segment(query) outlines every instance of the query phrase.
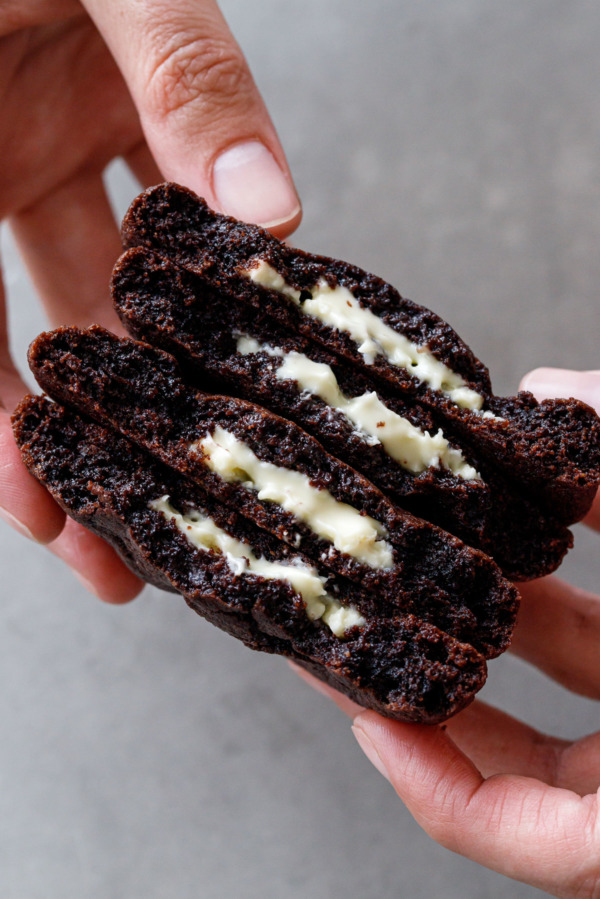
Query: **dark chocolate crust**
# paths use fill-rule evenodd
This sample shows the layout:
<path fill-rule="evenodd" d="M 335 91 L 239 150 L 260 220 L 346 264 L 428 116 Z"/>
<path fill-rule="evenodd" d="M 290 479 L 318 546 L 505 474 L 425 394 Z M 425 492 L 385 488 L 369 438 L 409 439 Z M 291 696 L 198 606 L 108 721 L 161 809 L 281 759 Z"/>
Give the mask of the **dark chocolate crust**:
<path fill-rule="evenodd" d="M 378 277 L 348 263 L 292 249 L 258 226 L 247 225 L 232 218 L 214 213 L 205 202 L 192 192 L 173 183 L 165 183 L 149 189 L 134 200 L 123 221 L 121 232 L 124 247 L 142 246 L 165 253 L 189 270 L 201 275 L 206 282 L 224 293 L 234 292 L 266 312 L 270 310 L 271 292 L 257 292 L 255 286 L 240 274 L 240 268 L 257 256 L 268 262 L 281 273 L 288 284 L 300 290 L 312 288 L 321 277 L 331 285 L 342 284 L 352 290 L 356 297 L 392 327 L 400 330 L 416 343 L 428 345 L 436 355 L 462 376 L 473 389 L 486 393 L 491 392 L 489 372 L 449 325 L 433 312 L 401 296 L 396 289 Z M 332 343 L 331 329 L 313 319 L 307 321 L 294 304 L 277 302 L 273 307 L 275 317 L 312 338 L 319 332 L 327 345 Z M 411 393 L 417 385 L 405 372 L 399 373 Z M 346 339 L 339 334 L 340 348 Z"/>
<path fill-rule="evenodd" d="M 581 519 L 591 504 L 600 480 L 600 422 L 593 410 L 576 400 L 549 400 L 539 403 L 527 392 L 508 399 L 493 396 L 487 370 L 452 329 L 435 314 L 401 297 L 390 285 L 352 265 L 291 249 L 263 230 L 215 213 L 190 191 L 173 184 L 162 184 L 145 192 L 134 201 L 123 222 L 122 234 L 125 247 L 143 246 L 167 256 L 195 275 L 201 292 L 208 286 L 225 302 L 233 296 L 283 326 L 325 346 L 385 389 L 431 409 L 444 420 L 446 436 L 459 438 L 481 458 L 487 459 L 518 487 L 535 495 L 551 516 L 565 525 Z M 285 296 L 255 284 L 240 273 L 258 257 L 273 266 L 289 285 L 300 291 L 312 288 L 319 279 L 349 288 L 360 304 L 417 344 L 425 345 L 484 398 L 484 408 L 503 419 L 487 418 L 456 406 L 444 395 L 429 388 L 379 356 L 368 365 L 349 336 L 302 314 L 298 307 Z"/>
<path fill-rule="evenodd" d="M 264 353 L 241 355 L 236 351 L 237 335 L 249 335 L 268 345 L 300 353 L 331 368 L 344 394 L 351 397 L 373 391 L 376 386 L 322 347 L 277 325 L 273 320 L 231 297 L 226 304 L 209 288 L 199 292 L 192 275 L 164 257 L 140 247 L 127 251 L 117 265 L 113 277 L 113 298 L 116 310 L 130 333 L 172 353 L 181 362 L 187 381 L 213 385 L 216 390 L 244 397 L 296 422 L 320 441 L 327 450 L 361 472 L 395 502 L 418 517 L 432 522 L 493 557 L 507 577 L 517 581 L 543 576 L 556 569 L 573 540 L 566 528 L 540 510 L 539 505 L 521 494 L 485 459 L 478 459 L 470 447 L 463 453 L 484 480 L 466 480 L 439 466 L 414 475 L 392 459 L 381 446 L 367 443 L 343 414 L 333 409 L 318 397 L 302 391 L 295 381 L 278 379 L 276 372 L 282 360 Z M 380 397 L 390 409 L 424 430 L 434 434 L 441 426 L 430 410 L 379 392 Z"/>
<path fill-rule="evenodd" d="M 56 400 L 81 411 L 122 434 L 274 536 L 305 553 L 315 563 L 364 586 L 387 609 L 416 614 L 491 657 L 507 647 L 517 608 L 517 592 L 504 580 L 492 560 L 429 523 L 417 519 L 395 506 L 365 478 L 323 450 L 321 445 L 296 425 L 244 400 L 195 392 L 182 380 L 175 360 L 161 350 L 130 340 L 118 338 L 98 326 L 84 331 L 72 328 L 41 334 L 30 347 L 30 364 L 40 385 Z M 219 425 L 243 441 L 260 459 L 307 474 L 314 486 L 327 490 L 337 500 L 365 512 L 385 526 L 394 554 L 394 567 L 376 570 L 334 548 L 274 503 L 260 501 L 256 492 L 238 483 L 228 483 L 207 469 L 200 453 L 190 452 L 189 446 L 211 432 Z"/>
<path fill-rule="evenodd" d="M 150 583 L 183 595 L 191 608 L 253 648 L 286 655 L 363 705 L 400 720 L 436 723 L 465 707 L 486 679 L 486 661 L 508 647 L 519 597 L 485 549 L 515 578 L 537 577 L 557 567 L 572 538 L 565 526 L 586 513 L 600 480 L 600 420 L 590 408 L 575 400 L 536 401 L 529 393 L 507 398 L 494 397 L 486 368 L 452 329 L 435 314 L 401 297 L 388 283 L 349 264 L 293 250 L 260 229 L 214 213 L 190 191 L 169 183 L 145 192 L 132 205 L 122 226 L 127 251 L 117 264 L 112 282 L 115 305 L 129 332 L 154 345 L 118 338 L 101 328 L 65 328 L 39 336 L 30 349 L 30 364 L 39 383 L 56 402 L 30 396 L 14 415 L 15 434 L 27 466 L 72 517 L 109 541 L 133 570 Z M 232 483 L 212 472 L 199 442 L 219 427 L 235 436 L 262 461 L 305 474 L 312 485 L 378 521 L 393 557 L 389 567 L 370 565 L 336 547 L 278 504 L 259 497 L 248 474 Z M 380 445 L 369 445 L 346 418 L 294 382 L 276 377 L 279 363 L 265 350 L 235 351 L 240 334 L 329 364 L 343 393 L 352 398 L 375 390 L 388 407 L 432 435 L 442 428 L 446 438 L 483 477 L 462 479 L 438 465 L 412 475 L 388 457 Z M 361 306 L 419 346 L 426 346 L 480 396 L 488 416 L 461 408 L 379 355 L 367 362 L 349 335 L 304 314 L 289 297 L 253 282 L 246 274 L 259 260 L 269 263 L 300 296 L 322 281 L 348 288 Z M 308 565 L 326 581 L 328 594 L 358 610 L 365 620 L 336 637 L 323 621 L 310 621 L 304 601 L 289 580 L 260 577 L 223 552 L 195 548 L 171 520 L 150 505 L 163 495 L 182 513 L 199 511 L 266 560 Z"/>
<path fill-rule="evenodd" d="M 153 499 L 168 493 L 175 505 L 203 509 L 231 533 L 247 541 L 271 559 L 288 549 L 229 510 L 221 508 L 208 494 L 157 462 L 124 438 L 44 398 L 26 397 L 13 416 L 14 433 L 29 471 L 44 484 L 69 515 L 110 542 L 134 571 L 152 584 L 183 594 L 190 607 L 252 648 L 288 656 L 359 703 L 389 717 L 415 722 L 438 723 L 467 705 L 486 680 L 486 662 L 478 652 L 412 615 L 378 614 L 360 628 L 353 628 L 342 641 L 321 624 L 309 621 L 300 598 L 287 583 L 250 576 L 233 576 L 222 555 L 193 548 L 171 522 L 148 506 Z M 362 602 L 360 589 L 339 579 L 337 589 L 358 604 Z"/>

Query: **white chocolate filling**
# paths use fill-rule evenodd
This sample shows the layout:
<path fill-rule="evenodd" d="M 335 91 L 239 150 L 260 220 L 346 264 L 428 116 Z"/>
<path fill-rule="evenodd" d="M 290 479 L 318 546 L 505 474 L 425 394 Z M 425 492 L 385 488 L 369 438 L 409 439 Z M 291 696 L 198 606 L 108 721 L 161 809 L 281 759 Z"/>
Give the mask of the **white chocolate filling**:
<path fill-rule="evenodd" d="M 468 480 L 481 480 L 480 475 L 465 459 L 460 451 L 451 447 L 440 429 L 434 436 L 417 427 L 405 418 L 390 410 L 373 391 L 349 398 L 341 391 L 331 366 L 313 361 L 303 354 L 294 351 L 285 352 L 280 348 L 260 343 L 253 338 L 243 335 L 237 340 L 237 351 L 244 355 L 262 352 L 283 358 L 282 364 L 277 368 L 276 377 L 281 380 L 294 380 L 301 389 L 319 397 L 332 408 L 342 413 L 356 428 L 361 437 L 370 445 L 381 445 L 387 454 L 407 470 L 415 474 L 440 465 L 459 477 Z"/>
<path fill-rule="evenodd" d="M 233 575 L 256 575 L 266 579 L 288 582 L 301 597 L 305 605 L 308 618 L 312 621 L 321 619 L 337 637 L 343 637 L 348 628 L 365 625 L 366 621 L 354 606 L 344 606 L 326 592 L 324 580 L 314 569 L 300 563 L 273 562 L 257 556 L 250 545 L 235 538 L 216 525 L 212 519 L 195 510 L 186 516 L 178 512 L 171 504 L 167 495 L 149 503 L 151 509 L 161 513 L 168 520 L 173 521 L 177 528 L 193 546 L 201 551 L 214 551 L 224 556 Z"/>
<path fill-rule="evenodd" d="M 330 287 L 322 278 L 309 292 L 311 298 L 301 299 L 301 292 L 288 285 L 277 271 L 264 260 L 256 259 L 251 267 L 241 273 L 255 283 L 276 291 L 288 297 L 301 308 L 302 312 L 321 321 L 328 326 L 347 333 L 358 346 L 359 351 L 367 364 L 372 364 L 378 355 L 382 355 L 393 365 L 407 370 L 411 375 L 435 390 L 443 393 L 458 406 L 474 411 L 481 411 L 484 398 L 466 385 L 462 377 L 454 372 L 432 354 L 426 346 L 419 346 L 387 325 L 371 311 L 362 307 L 350 291 L 342 286 Z"/>
<path fill-rule="evenodd" d="M 259 459 L 248 446 L 229 432 L 217 426 L 212 434 L 191 445 L 189 449 L 203 452 L 205 465 L 228 482 L 239 482 L 258 493 L 258 499 L 273 502 L 305 524 L 317 535 L 331 542 L 336 549 L 374 568 L 385 569 L 393 566 L 392 547 L 383 539 L 387 534 L 383 525 L 349 505 L 336 500 L 327 490 L 313 487 L 307 475 Z"/>

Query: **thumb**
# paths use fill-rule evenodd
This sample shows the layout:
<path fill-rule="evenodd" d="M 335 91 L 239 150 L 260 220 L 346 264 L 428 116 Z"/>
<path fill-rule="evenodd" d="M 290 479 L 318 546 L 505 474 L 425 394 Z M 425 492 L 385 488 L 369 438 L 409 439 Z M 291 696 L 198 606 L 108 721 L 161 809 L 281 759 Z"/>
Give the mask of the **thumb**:
<path fill-rule="evenodd" d="M 415 819 L 431 837 L 445 847 L 506 876 L 526 882 L 559 896 L 591 895 L 583 884 L 598 884 L 597 794 L 580 797 L 570 790 L 553 787 L 531 777 L 497 774 L 484 779 L 473 763 L 463 754 L 442 728 L 404 723 L 382 718 L 373 712 L 363 712 L 354 721 L 353 731 L 366 756 L 390 782 Z"/>
<path fill-rule="evenodd" d="M 520 388 L 531 392 L 540 400 L 558 397 L 566 398 L 573 397 L 581 400 L 600 412 L 600 371 L 580 371 L 552 368 L 538 368 L 524 376 L 520 384 Z"/>
<path fill-rule="evenodd" d="M 137 108 L 149 148 L 165 178 L 180 182 L 205 198 L 213 208 L 249 222 L 260 224 L 282 237 L 294 231 L 302 217 L 300 203 L 277 134 L 242 53 L 214 0 L 153 0 L 84 0 L 84 4 L 95 22 L 121 70 Z"/>
<path fill-rule="evenodd" d="M 520 389 L 531 391 L 538 400 L 560 397 L 566 398 L 573 397 L 586 403 L 600 414 L 600 370 L 580 371 L 552 368 L 538 368 L 525 375 L 520 384 Z M 583 523 L 596 530 L 600 531 L 600 489 Z"/>

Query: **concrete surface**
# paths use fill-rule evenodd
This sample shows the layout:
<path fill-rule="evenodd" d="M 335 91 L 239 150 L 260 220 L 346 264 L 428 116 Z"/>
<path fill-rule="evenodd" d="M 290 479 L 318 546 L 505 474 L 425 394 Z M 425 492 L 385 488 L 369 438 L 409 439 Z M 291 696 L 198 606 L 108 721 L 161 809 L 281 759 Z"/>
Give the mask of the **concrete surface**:
<path fill-rule="evenodd" d="M 541 894 L 454 856 L 429 840 L 355 745 L 345 718 L 296 679 L 281 660 L 253 654 L 194 616 L 179 599 L 151 590 L 126 608 L 110 608 L 91 598 L 47 551 L 26 543 L 2 524 L 0 548 L 3 599 L 0 629 L 0 896 L 4 899 L 304 899 L 523 898 Z M 524 371 L 540 364 L 599 368 L 600 122 L 600 6 L 593 1 L 440 0 L 436 3 L 344 0 L 306 0 L 301 4 L 228 0 L 221 5 L 248 58 L 282 136 L 306 209 L 297 242 L 308 249 L 345 257 L 388 278 L 407 295 L 446 316 L 488 364 L 498 391 L 514 391 Z M 575 736 L 599 727 L 598 706 L 569 694 L 509 654 L 493 663 L 484 696 L 519 717 L 561 736 Z M 15 356 L 22 365 L 26 343 L 44 323 L 6 234 L 4 248 Z M 582 586 L 594 587 L 599 577 L 597 543 L 581 529 L 564 573 Z M 136 189 L 121 169 L 113 167 L 108 178 L 116 207 L 121 212 Z"/>

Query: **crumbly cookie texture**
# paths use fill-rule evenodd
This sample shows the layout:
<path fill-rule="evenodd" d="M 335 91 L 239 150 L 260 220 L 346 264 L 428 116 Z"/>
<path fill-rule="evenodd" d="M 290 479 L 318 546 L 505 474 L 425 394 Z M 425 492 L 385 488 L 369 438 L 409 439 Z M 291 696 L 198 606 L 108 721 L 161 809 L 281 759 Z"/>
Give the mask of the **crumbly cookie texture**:
<path fill-rule="evenodd" d="M 85 330 L 70 328 L 39 335 L 30 348 L 30 364 L 39 384 L 57 402 L 68 405 L 128 439 L 282 542 L 306 555 L 321 570 L 345 578 L 362 587 L 372 598 L 369 608 L 357 607 L 367 618 L 370 611 L 396 609 L 404 613 L 416 614 L 491 658 L 507 647 L 516 611 L 516 595 L 491 559 L 440 529 L 401 510 L 362 475 L 325 451 L 320 443 L 292 422 L 244 400 L 201 392 L 186 384 L 174 359 L 165 352 L 130 339 L 120 339 L 100 327 Z M 257 483 L 246 457 L 249 453 L 266 470 L 301 477 L 300 489 L 287 481 Z M 309 488 L 327 502 L 316 510 L 316 522 L 303 514 L 309 508 L 314 513 L 314 497 L 302 496 Z M 345 516 L 344 534 L 329 533 L 331 508 L 338 519 Z M 207 444 L 221 443 L 220 472 L 207 452 Z M 229 455 L 234 446 L 245 448 L 242 457 Z"/>
<path fill-rule="evenodd" d="M 341 601 L 365 609 L 365 621 L 349 628 L 341 639 L 324 622 L 310 619 L 300 595 L 288 581 L 243 571 L 234 574 L 226 553 L 198 548 L 155 504 L 155 498 L 169 496 L 170 505 L 189 517 L 203 516 L 231 538 L 253 548 L 253 555 L 278 565 L 311 564 L 308 560 L 158 461 L 116 433 L 44 397 L 27 397 L 13 415 L 15 435 L 28 468 L 42 482 L 70 516 L 111 543 L 137 574 L 158 587 L 182 594 L 192 609 L 253 649 L 285 655 L 364 706 L 396 719 L 429 723 L 440 722 L 467 705 L 486 680 L 486 659 L 476 650 L 416 616 L 389 609 L 375 615 L 360 587 L 342 578 L 330 577 L 327 587 Z"/>
<path fill-rule="evenodd" d="M 537 401 L 528 393 L 504 399 L 493 394 L 487 369 L 448 324 L 432 312 L 400 296 L 388 283 L 349 264 L 293 250 L 261 229 L 212 212 L 202 200 L 176 184 L 162 184 L 137 197 L 124 219 L 122 234 L 127 250 L 115 266 L 112 288 L 115 307 L 133 339 L 119 338 L 100 327 L 59 329 L 39 336 L 30 348 L 30 366 L 48 397 L 26 397 L 13 417 L 15 435 L 28 468 L 73 518 L 109 541 L 130 567 L 148 582 L 184 596 L 192 609 L 253 648 L 288 656 L 365 707 L 401 720 L 437 723 L 465 707 L 485 682 L 487 661 L 508 647 L 519 598 L 509 579 L 535 578 L 555 569 L 573 540 L 567 526 L 586 514 L 600 480 L 600 421 L 592 410 L 575 400 Z"/>
<path fill-rule="evenodd" d="M 344 262 L 306 254 L 286 246 L 259 228 L 217 215 L 191 193 L 174 185 L 160 185 L 137 198 L 125 219 L 122 233 L 129 248 L 114 269 L 113 302 L 129 331 L 176 354 L 189 376 L 212 381 L 220 390 L 233 391 L 292 419 L 365 475 L 397 503 L 493 556 L 509 578 L 522 581 L 555 571 L 573 540 L 567 526 L 584 515 L 597 489 L 600 469 L 600 425 L 594 411 L 576 400 L 535 401 L 529 393 L 503 399 L 493 395 L 487 370 L 455 332 L 435 314 L 401 297 L 390 285 Z M 409 451 L 404 456 L 372 433 L 390 416 L 412 434 L 425 434 L 425 446 L 437 440 L 440 452 L 428 454 L 429 464 L 421 465 Z M 390 363 L 390 353 L 371 353 L 354 318 L 359 310 L 383 323 L 386 331 L 383 339 L 367 321 L 369 340 L 384 345 L 391 332 L 409 343 L 404 367 Z M 450 390 L 467 388 L 482 400 L 470 409 L 428 380 L 413 375 L 412 359 L 436 360 L 459 380 L 445 376 Z M 351 295 L 350 325 L 344 331 L 342 311 L 336 322 L 304 313 L 300 307 L 339 290 Z M 365 400 L 386 410 L 368 431 L 355 411 Z M 317 366 L 321 380 L 315 388 Z"/>

